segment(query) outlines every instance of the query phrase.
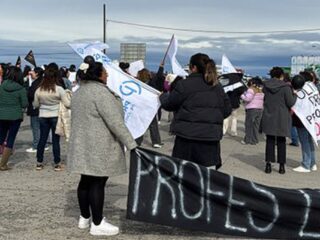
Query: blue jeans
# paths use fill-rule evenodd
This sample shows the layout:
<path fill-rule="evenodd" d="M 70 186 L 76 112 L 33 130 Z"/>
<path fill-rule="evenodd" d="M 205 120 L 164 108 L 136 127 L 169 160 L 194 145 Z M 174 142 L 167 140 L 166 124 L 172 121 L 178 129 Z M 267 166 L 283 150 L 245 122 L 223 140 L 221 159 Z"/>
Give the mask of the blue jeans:
<path fill-rule="evenodd" d="M 60 136 L 56 134 L 55 133 L 58 117 L 44 118 L 40 117 L 39 119 L 40 125 L 40 138 L 39 143 L 37 147 L 37 162 L 42 164 L 43 160 L 44 150 L 46 145 L 47 139 L 50 131 L 51 129 L 52 135 L 52 144 L 53 148 L 54 162 L 55 164 L 59 164 L 61 160 L 60 157 Z"/>
<path fill-rule="evenodd" d="M 0 145 L 2 145 L 7 138 L 7 142 L 6 147 L 12 149 L 14 145 L 15 140 L 21 124 L 22 120 L 21 119 L 17 120 L 0 120 Z"/>
<path fill-rule="evenodd" d="M 297 128 L 292 126 L 291 129 L 291 143 L 295 145 L 299 145 L 299 140 L 297 130 Z"/>
<path fill-rule="evenodd" d="M 309 133 L 306 128 L 302 127 L 304 128 L 297 128 L 299 138 L 301 146 L 302 156 L 302 166 L 305 168 L 310 170 L 315 163 L 315 149 L 312 137 Z"/>
<path fill-rule="evenodd" d="M 30 116 L 30 124 L 32 132 L 33 138 L 32 147 L 33 149 L 37 149 L 38 143 L 39 143 L 40 135 L 40 129 L 39 116 Z"/>

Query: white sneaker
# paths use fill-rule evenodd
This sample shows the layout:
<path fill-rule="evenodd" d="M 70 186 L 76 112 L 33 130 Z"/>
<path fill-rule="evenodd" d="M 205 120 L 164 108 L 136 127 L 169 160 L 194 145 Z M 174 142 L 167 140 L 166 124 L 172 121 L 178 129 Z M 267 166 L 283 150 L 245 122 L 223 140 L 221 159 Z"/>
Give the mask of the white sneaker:
<path fill-rule="evenodd" d="M 317 166 L 318 165 L 314 164 L 311 169 L 313 171 L 317 171 Z"/>
<path fill-rule="evenodd" d="M 243 140 L 241 140 L 241 144 L 246 145 L 247 143 Z"/>
<path fill-rule="evenodd" d="M 85 229 L 89 227 L 90 226 L 90 222 L 91 218 L 90 217 L 87 219 L 83 217 L 80 215 L 78 224 L 78 228 L 81 229 Z"/>
<path fill-rule="evenodd" d="M 293 169 L 293 171 L 305 173 L 310 173 L 311 171 L 310 170 L 303 167 L 304 166 L 300 166 L 298 167 Z"/>
<path fill-rule="evenodd" d="M 155 148 L 160 148 L 163 147 L 159 144 L 153 144 L 152 147 Z"/>
<path fill-rule="evenodd" d="M 105 218 L 103 218 L 103 219 L 100 224 L 101 225 L 95 225 L 93 222 L 91 223 L 90 234 L 96 236 L 104 236 L 102 235 L 108 236 L 117 235 L 119 232 L 119 228 L 107 222 Z"/>
<path fill-rule="evenodd" d="M 26 149 L 26 152 L 31 153 L 36 153 L 37 151 L 37 149 L 35 149 L 31 147 L 31 148 Z"/>

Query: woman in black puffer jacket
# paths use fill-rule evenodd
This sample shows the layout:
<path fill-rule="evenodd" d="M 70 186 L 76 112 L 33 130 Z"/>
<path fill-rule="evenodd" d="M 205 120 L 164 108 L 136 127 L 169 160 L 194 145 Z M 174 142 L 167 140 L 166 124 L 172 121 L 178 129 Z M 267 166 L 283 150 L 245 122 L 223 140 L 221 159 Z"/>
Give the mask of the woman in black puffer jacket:
<path fill-rule="evenodd" d="M 172 132 L 176 137 L 172 156 L 182 159 L 188 160 L 207 167 L 214 166 L 218 169 L 221 165 L 220 146 L 220 141 L 223 135 L 223 120 L 230 115 L 232 109 L 229 98 L 225 93 L 217 78 L 217 72 L 215 62 L 205 54 L 199 53 L 191 57 L 189 66 L 191 73 L 185 80 L 179 81 L 174 90 L 169 93 L 160 96 L 160 100 L 163 108 L 168 111 L 174 111 L 175 113 L 171 128 Z"/>

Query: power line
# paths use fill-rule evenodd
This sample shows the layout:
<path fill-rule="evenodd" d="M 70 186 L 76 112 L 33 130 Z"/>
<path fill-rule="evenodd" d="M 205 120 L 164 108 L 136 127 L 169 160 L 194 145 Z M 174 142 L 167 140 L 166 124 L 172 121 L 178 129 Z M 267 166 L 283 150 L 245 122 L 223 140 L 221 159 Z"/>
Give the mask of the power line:
<path fill-rule="evenodd" d="M 36 56 L 43 56 L 58 55 L 75 55 L 75 53 L 71 52 L 65 53 L 59 52 L 61 53 L 57 52 L 59 53 L 35 53 Z M 0 53 L 0 57 L 3 56 L 20 56 L 18 55 L 22 56 L 27 54 L 26 53 L 22 54 L 16 53 L 15 55 L 14 53 L 4 54 Z"/>
<path fill-rule="evenodd" d="M 179 28 L 165 27 L 153 25 L 142 24 L 130 22 L 121 21 L 109 19 L 105 21 L 117 24 L 127 25 L 141 27 L 157 29 L 169 30 L 178 31 L 188 32 L 201 33 L 213 33 L 234 34 L 262 34 L 283 33 L 292 33 L 311 32 L 320 31 L 320 28 L 301 29 L 287 30 L 283 30 L 263 31 L 232 31 L 212 30 L 191 29 L 183 28 Z"/>

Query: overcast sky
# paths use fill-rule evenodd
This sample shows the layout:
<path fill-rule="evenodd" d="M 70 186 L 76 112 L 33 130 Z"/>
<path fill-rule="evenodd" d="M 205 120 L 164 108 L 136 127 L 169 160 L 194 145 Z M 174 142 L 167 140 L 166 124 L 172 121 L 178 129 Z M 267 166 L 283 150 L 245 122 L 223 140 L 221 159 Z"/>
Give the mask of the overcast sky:
<path fill-rule="evenodd" d="M 102 40 L 102 4 L 107 3 L 107 18 L 113 20 L 175 28 L 181 28 L 207 30 L 238 31 L 271 31 L 320 28 L 320 0 L 199 0 L 195 1 L 181 0 L 92 0 L 1 0 L 0 40 L 5 40 L 6 50 L 10 49 L 10 40 L 41 42 L 45 41 L 60 42 L 77 41 L 83 39 L 91 39 Z M 150 51 L 164 51 L 173 32 L 179 40 L 179 54 L 186 55 L 199 51 L 206 52 L 216 58 L 220 57 L 222 53 L 226 53 L 230 59 L 239 64 L 247 62 L 252 58 L 262 57 L 277 58 L 299 54 L 320 54 L 320 32 L 294 33 L 289 34 L 285 33 L 257 35 L 241 34 L 194 33 L 169 30 L 152 29 L 125 25 L 108 22 L 107 27 L 107 40 L 111 47 L 110 51 L 116 49 L 118 51 L 120 42 L 146 42 Z M 0 47 L 0 54 L 4 49 Z"/>
<path fill-rule="evenodd" d="M 108 0 L 27 0 L 1 0 L 1 32 L 2 38 L 21 40 L 55 40 L 68 41 L 81 38 L 101 38 L 102 24 L 102 4 L 107 3 L 107 18 L 123 21 L 179 28 L 188 28 L 210 30 L 243 31 L 261 31 L 312 28 L 318 28 L 320 20 L 320 0 L 270 0 L 266 1 L 248 0 L 199 0 L 195 1 L 185 0 Z M 167 31 L 158 32 L 154 30 L 143 29 L 137 33 L 138 28 L 110 23 L 108 27 L 108 38 L 121 38 L 127 35 L 152 36 L 170 36 L 173 32 Z M 183 38 L 189 38 L 191 34 L 175 32 Z M 209 34 L 200 34 L 206 36 Z"/>

